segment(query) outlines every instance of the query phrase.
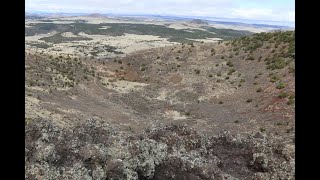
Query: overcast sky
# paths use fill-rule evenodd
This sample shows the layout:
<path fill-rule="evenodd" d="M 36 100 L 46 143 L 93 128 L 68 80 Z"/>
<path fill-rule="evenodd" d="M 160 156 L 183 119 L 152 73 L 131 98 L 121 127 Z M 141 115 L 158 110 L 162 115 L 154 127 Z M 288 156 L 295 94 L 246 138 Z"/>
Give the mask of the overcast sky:
<path fill-rule="evenodd" d="M 26 4 L 26 12 L 54 12 L 77 13 L 102 13 L 125 14 L 145 14 L 168 15 L 193 16 L 199 16 L 231 18 L 240 18 L 256 20 L 281 21 L 295 22 L 295 4 L 294 0 L 25 0 Z"/>

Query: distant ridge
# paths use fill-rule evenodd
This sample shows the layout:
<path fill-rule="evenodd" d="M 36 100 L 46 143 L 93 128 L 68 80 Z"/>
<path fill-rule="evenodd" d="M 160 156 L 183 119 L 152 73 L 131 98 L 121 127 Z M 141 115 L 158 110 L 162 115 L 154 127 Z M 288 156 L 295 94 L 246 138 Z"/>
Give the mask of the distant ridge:
<path fill-rule="evenodd" d="M 86 15 L 88 17 L 105 17 L 107 16 L 99 13 L 94 13 Z"/>
<path fill-rule="evenodd" d="M 199 19 L 194 19 L 190 21 L 190 23 L 197 24 L 198 24 L 201 25 L 199 24 L 204 25 L 208 25 L 209 23 L 207 21 Z"/>

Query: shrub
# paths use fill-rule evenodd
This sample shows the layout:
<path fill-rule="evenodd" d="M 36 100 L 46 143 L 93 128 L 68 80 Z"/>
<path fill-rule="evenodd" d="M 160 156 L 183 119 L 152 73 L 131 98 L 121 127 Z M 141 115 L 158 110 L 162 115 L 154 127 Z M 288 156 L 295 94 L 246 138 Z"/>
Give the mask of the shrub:
<path fill-rule="evenodd" d="M 225 77 L 226 81 L 227 80 L 231 78 L 228 76 Z"/>
<path fill-rule="evenodd" d="M 146 67 L 141 67 L 140 69 L 141 71 L 145 71 L 146 69 Z"/>
<path fill-rule="evenodd" d="M 219 78 L 221 76 L 221 72 L 220 71 L 217 75 Z"/>
<path fill-rule="evenodd" d="M 132 64 L 128 63 L 127 62 L 127 66 L 130 66 Z"/>
<path fill-rule="evenodd" d="M 239 123 L 239 120 L 236 120 L 235 123 Z"/>
<path fill-rule="evenodd" d="M 230 71 L 229 69 L 228 75 L 230 75 L 236 71 L 235 69 L 231 69 Z"/>
<path fill-rule="evenodd" d="M 289 99 L 287 103 L 287 105 L 291 105 L 295 103 L 295 99 Z"/>
<path fill-rule="evenodd" d="M 223 102 L 221 101 L 219 101 L 219 104 L 223 104 Z"/>
<path fill-rule="evenodd" d="M 247 60 L 254 60 L 256 59 L 252 56 L 250 56 L 245 59 Z"/>
<path fill-rule="evenodd" d="M 295 95 L 291 95 L 290 94 L 289 99 L 294 99 L 295 97 Z"/>
<path fill-rule="evenodd" d="M 222 56 L 221 59 L 224 59 L 226 57 Z"/>
<path fill-rule="evenodd" d="M 226 64 L 227 66 L 232 67 L 234 66 L 232 62 L 230 61 L 229 60 Z"/>
<path fill-rule="evenodd" d="M 186 116 L 190 116 L 190 112 L 186 112 L 185 114 Z"/>
<path fill-rule="evenodd" d="M 220 65 L 218 64 L 214 65 L 217 67 Z"/>
<path fill-rule="evenodd" d="M 260 132 L 263 132 L 267 130 L 264 128 L 260 128 Z"/>
<path fill-rule="evenodd" d="M 255 91 L 257 92 L 261 92 L 262 90 L 262 88 L 260 87 Z"/>
<path fill-rule="evenodd" d="M 284 92 L 281 92 L 278 96 L 278 98 L 282 99 L 288 97 L 289 96 L 288 93 Z"/>
<path fill-rule="evenodd" d="M 180 67 L 182 65 L 178 64 L 177 67 Z"/>
<path fill-rule="evenodd" d="M 257 85 L 258 85 L 258 82 L 255 82 L 252 84 Z"/>
<path fill-rule="evenodd" d="M 245 81 L 245 79 L 241 79 L 240 82 L 240 83 L 244 83 Z"/>
<path fill-rule="evenodd" d="M 195 70 L 196 74 L 200 74 L 200 70 L 197 69 Z"/>
<path fill-rule="evenodd" d="M 179 59 L 179 57 L 176 57 L 176 59 Z"/>
<path fill-rule="evenodd" d="M 260 76 L 256 75 L 255 74 L 254 79 L 256 79 Z"/>
<path fill-rule="evenodd" d="M 281 82 L 277 84 L 276 87 L 278 89 L 282 89 L 287 85 L 285 83 Z"/>
<path fill-rule="evenodd" d="M 209 74 L 209 77 L 213 77 L 213 75 L 211 74 Z"/>
<path fill-rule="evenodd" d="M 217 79 L 217 83 L 220 83 L 221 81 L 221 79 Z"/>
<path fill-rule="evenodd" d="M 273 76 L 270 81 L 273 83 L 274 83 L 280 80 L 280 78 L 276 76 Z"/>
<path fill-rule="evenodd" d="M 252 99 L 249 99 L 245 102 L 249 103 L 252 102 Z"/>
<path fill-rule="evenodd" d="M 273 58 L 267 67 L 267 69 L 275 70 L 276 69 L 283 69 L 287 64 L 287 62 L 282 58 L 277 57 Z"/>
<path fill-rule="evenodd" d="M 295 74 L 295 66 L 289 66 L 289 73 Z"/>
<path fill-rule="evenodd" d="M 117 63 L 122 64 L 122 61 L 120 60 L 117 61 L 119 62 Z"/>
<path fill-rule="evenodd" d="M 157 56 L 157 59 L 160 59 L 160 56 Z"/>

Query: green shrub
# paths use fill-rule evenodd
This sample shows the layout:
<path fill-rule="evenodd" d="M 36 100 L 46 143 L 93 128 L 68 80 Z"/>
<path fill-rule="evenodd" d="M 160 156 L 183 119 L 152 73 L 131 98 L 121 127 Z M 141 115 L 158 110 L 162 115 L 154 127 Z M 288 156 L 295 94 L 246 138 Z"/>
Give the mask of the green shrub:
<path fill-rule="evenodd" d="M 287 105 L 290 105 L 295 104 L 295 99 L 289 99 L 287 103 Z"/>
<path fill-rule="evenodd" d="M 228 75 L 230 75 L 236 71 L 235 69 L 231 69 L 230 71 L 229 69 Z"/>
<path fill-rule="evenodd" d="M 250 56 L 245 59 L 247 60 L 254 60 L 256 59 L 252 56 Z"/>
<path fill-rule="evenodd" d="M 265 132 L 267 130 L 264 128 L 260 128 L 260 132 Z"/>
<path fill-rule="evenodd" d="M 140 67 L 141 72 L 142 71 L 145 71 L 146 69 L 146 67 Z"/>
<path fill-rule="evenodd" d="M 289 96 L 288 93 L 284 92 L 281 92 L 278 96 L 278 98 L 282 98 L 281 99 L 285 98 Z"/>
<path fill-rule="evenodd" d="M 280 80 L 280 78 L 276 76 L 273 76 L 270 81 L 273 83 L 274 83 Z"/>
<path fill-rule="evenodd" d="M 240 83 L 244 83 L 245 81 L 245 79 L 241 79 L 240 82 Z"/>
<path fill-rule="evenodd" d="M 295 97 L 295 95 L 291 95 L 290 94 L 289 99 L 294 99 Z"/>
<path fill-rule="evenodd" d="M 287 85 L 285 83 L 281 82 L 277 84 L 276 87 L 278 89 L 282 89 Z"/>
<path fill-rule="evenodd" d="M 278 57 L 273 58 L 271 61 L 270 60 L 268 67 L 267 65 L 267 69 L 275 70 L 276 69 L 282 69 L 287 65 L 287 61 L 286 63 L 285 59 Z"/>
<path fill-rule="evenodd" d="M 227 66 L 232 67 L 234 66 L 232 62 L 230 61 L 229 60 L 226 64 Z"/>

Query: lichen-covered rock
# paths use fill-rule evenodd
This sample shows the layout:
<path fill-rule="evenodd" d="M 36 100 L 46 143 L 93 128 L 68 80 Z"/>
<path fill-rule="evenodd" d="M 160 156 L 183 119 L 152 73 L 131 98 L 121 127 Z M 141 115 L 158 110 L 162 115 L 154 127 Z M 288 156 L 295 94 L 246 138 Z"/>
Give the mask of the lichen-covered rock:
<path fill-rule="evenodd" d="M 140 134 L 136 134 L 129 136 L 118 133 L 116 129 L 99 119 L 91 119 L 86 122 L 78 125 L 71 129 L 64 129 L 53 125 L 49 120 L 34 120 L 26 125 L 26 145 L 25 149 L 26 155 L 26 179 L 82 179 L 86 180 L 105 179 L 111 179 L 115 180 L 124 179 L 132 180 L 145 179 L 165 180 L 170 179 L 210 180 L 211 179 L 226 180 L 249 179 L 295 179 L 294 144 L 279 137 L 257 133 L 253 133 L 246 136 L 234 135 L 227 131 L 223 131 L 215 136 L 209 136 L 203 135 L 189 129 L 184 125 L 171 125 L 159 127 L 153 127 Z"/>

